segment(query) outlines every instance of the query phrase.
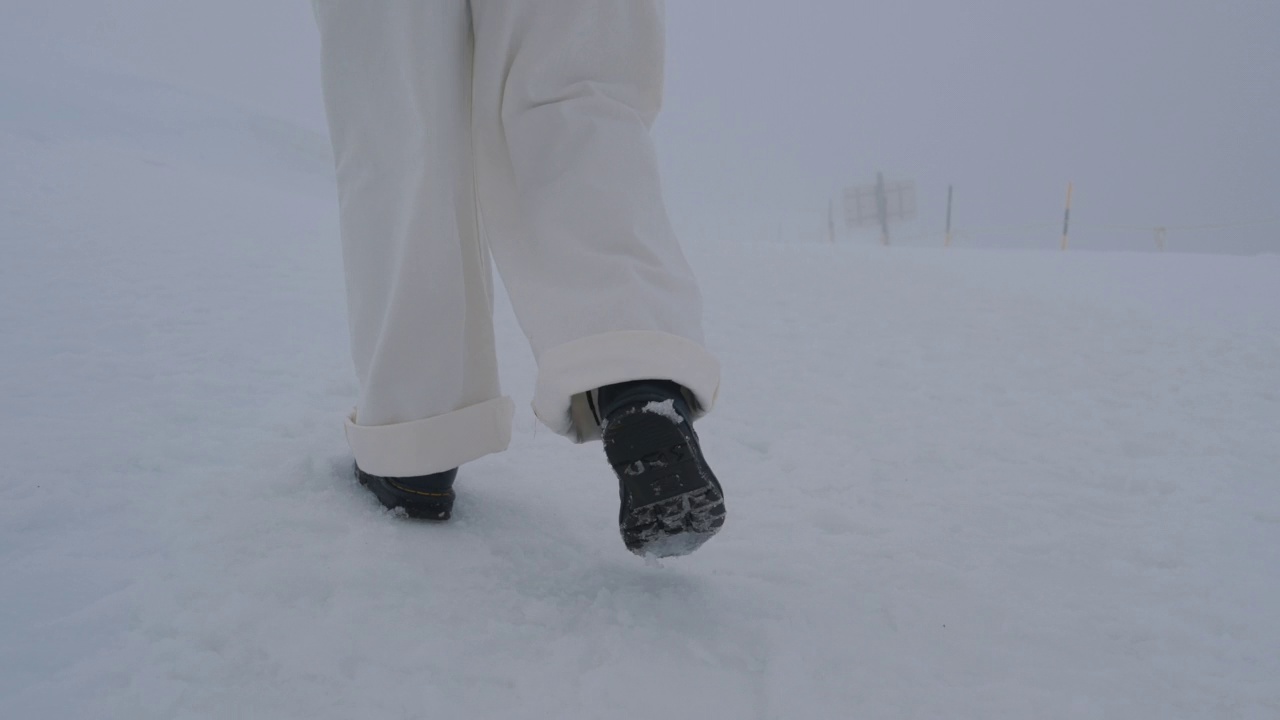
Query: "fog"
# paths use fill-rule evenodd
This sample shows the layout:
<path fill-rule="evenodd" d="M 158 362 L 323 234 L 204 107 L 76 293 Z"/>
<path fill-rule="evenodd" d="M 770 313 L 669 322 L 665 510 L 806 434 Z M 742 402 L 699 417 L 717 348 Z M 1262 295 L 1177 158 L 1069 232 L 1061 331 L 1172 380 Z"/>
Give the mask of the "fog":
<path fill-rule="evenodd" d="M 725 532 L 689 559 L 640 562 L 618 539 L 618 487 L 600 444 L 573 447 L 534 417 L 540 363 L 508 293 L 496 290 L 493 339 L 503 391 L 513 403 L 510 450 L 464 464 L 454 523 L 403 522 L 358 485 L 344 429 L 356 398 L 335 188 L 319 89 L 317 35 L 308 0 L 0 0 L 0 579 L 0 718 L 494 718 L 1280 718 L 1280 443 L 1280 7 L 1280 0 L 983 1 L 677 0 L 669 4 L 668 102 L 655 130 L 671 212 L 702 293 L 705 346 L 722 364 L 721 392 L 696 430 L 727 496 Z M 875 227 L 827 237 L 828 203 L 878 174 L 916 184 L 920 218 L 892 229 L 894 248 L 881 248 Z M 955 186 L 956 249 L 941 249 L 947 187 Z M 636 310 L 644 326 L 675 323 L 679 302 Z M 1058 252 L 1067 183 L 1075 183 L 1070 252 Z M 430 282 L 410 257 L 395 280 Z M 584 318 L 618 297 L 583 297 Z M 643 281 L 667 283 L 655 269 L 624 266 Z M 1155 253 L 1154 228 L 1165 226 L 1169 252 Z"/>
<path fill-rule="evenodd" d="M 667 6 L 669 42 L 667 102 L 656 132 L 673 219 L 689 243 L 704 238 L 778 242 L 825 242 L 828 203 L 847 185 L 871 182 L 877 172 L 918 184 L 919 220 L 893 231 L 900 244 L 940 244 L 948 185 L 954 185 L 957 244 L 1056 248 L 1067 183 L 1075 183 L 1072 247 L 1083 249 L 1153 249 L 1152 228 L 1167 225 L 1170 250 L 1280 253 L 1280 4 L 1270 0 L 1121 0 L 1066 3 L 1018 0 L 853 3 L 842 0 L 796 0 L 792 2 L 681 0 Z M 83 64 L 141 75 L 227 99 L 318 130 L 324 128 L 316 70 L 317 41 L 308 2 L 227 0 L 212 5 L 162 0 L 5 0 L 0 11 L 0 57 L 9 72 L 38 73 L 43 62 Z M 842 242 L 876 242 L 876 235 L 840 230 Z"/>

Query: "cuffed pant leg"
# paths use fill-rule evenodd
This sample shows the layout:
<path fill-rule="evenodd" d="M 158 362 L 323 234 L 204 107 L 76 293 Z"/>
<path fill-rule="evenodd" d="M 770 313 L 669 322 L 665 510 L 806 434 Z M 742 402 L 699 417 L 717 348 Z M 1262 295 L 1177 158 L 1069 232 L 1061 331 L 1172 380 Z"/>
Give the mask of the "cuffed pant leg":
<path fill-rule="evenodd" d="M 407 477 L 431 474 L 455 468 L 480 457 L 505 450 L 510 441 L 513 411 L 513 404 L 509 398 L 501 397 L 444 414 L 416 421 L 380 426 L 358 425 L 354 415 L 348 418 L 346 426 L 347 438 L 359 465 L 366 473 L 385 477 Z"/>
<path fill-rule="evenodd" d="M 650 129 L 661 105 L 664 45 L 663 2 L 653 0 L 472 0 L 476 39 L 474 99 L 477 164 L 483 224 L 515 310 L 540 366 L 534 411 L 550 428 L 579 440 L 599 435 L 593 419 L 582 411 L 585 392 L 607 383 L 638 379 L 670 379 L 690 388 L 703 412 L 711 408 L 718 386 L 718 365 L 703 347 L 701 298 L 693 276 L 673 232 L 664 205 Z"/>
<path fill-rule="evenodd" d="M 500 397 L 492 325 L 492 293 L 489 259 L 478 230 L 471 137 L 472 43 L 470 15 L 467 0 L 314 0 L 321 35 L 323 88 L 336 161 L 352 352 L 361 392 L 347 432 L 357 461 L 368 473 L 393 476 L 420 475 L 445 470 L 507 446 L 510 430 L 510 404 Z"/>
<path fill-rule="evenodd" d="M 701 345 L 679 335 L 650 331 L 618 331 L 586 337 L 546 350 L 540 361 L 534 403 L 535 414 L 548 427 L 579 442 L 600 438 L 600 427 L 587 396 L 588 392 L 609 385 L 640 379 L 661 379 L 675 381 L 689 392 L 695 420 L 709 411 L 715 403 L 719 385 L 719 365 L 715 358 Z"/>

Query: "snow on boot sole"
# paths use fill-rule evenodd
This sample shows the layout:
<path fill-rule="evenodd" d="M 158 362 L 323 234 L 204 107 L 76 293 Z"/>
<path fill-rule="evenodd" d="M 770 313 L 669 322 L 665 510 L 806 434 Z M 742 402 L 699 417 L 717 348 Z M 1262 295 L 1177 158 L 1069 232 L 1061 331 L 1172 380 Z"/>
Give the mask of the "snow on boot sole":
<path fill-rule="evenodd" d="M 604 430 L 604 444 L 607 457 L 619 479 L 621 502 L 619 526 L 626 548 L 640 556 L 667 557 L 690 554 L 718 532 L 726 519 L 722 488 L 703 458 L 697 437 L 689 423 L 677 415 L 675 422 L 669 413 L 649 409 L 652 405 L 629 408 L 609 419 Z"/>

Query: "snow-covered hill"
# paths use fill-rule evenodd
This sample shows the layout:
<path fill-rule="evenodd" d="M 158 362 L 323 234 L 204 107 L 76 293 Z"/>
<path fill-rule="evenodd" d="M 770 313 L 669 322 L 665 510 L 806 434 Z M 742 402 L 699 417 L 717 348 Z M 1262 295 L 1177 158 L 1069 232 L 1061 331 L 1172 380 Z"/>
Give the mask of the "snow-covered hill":
<path fill-rule="evenodd" d="M 726 366 L 721 407 L 699 427 L 727 494 L 730 516 L 725 532 L 695 556 L 653 567 L 627 554 L 616 534 L 616 488 L 598 446 L 572 447 L 520 412 L 512 450 L 464 468 L 455 522 L 439 527 L 389 517 L 351 480 L 340 420 L 352 401 L 333 199 L 323 138 L 179 89 L 70 68 L 35 85 L 0 74 L 0 496 L 0 713 L 11 718 L 639 718 L 1277 718 L 1280 704 L 1280 258 L 927 250 L 687 242 L 707 296 L 709 342 Z M 505 382 L 522 409 L 531 400 L 533 363 L 508 309 L 498 319 Z"/>

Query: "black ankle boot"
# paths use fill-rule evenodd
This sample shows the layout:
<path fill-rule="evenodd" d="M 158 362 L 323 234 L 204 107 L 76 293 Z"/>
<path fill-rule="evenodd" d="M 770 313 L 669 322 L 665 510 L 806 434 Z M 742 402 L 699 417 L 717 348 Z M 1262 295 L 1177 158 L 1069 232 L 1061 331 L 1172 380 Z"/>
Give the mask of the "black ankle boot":
<path fill-rule="evenodd" d="M 355 471 L 360 483 L 370 490 L 387 509 L 402 508 L 410 518 L 444 521 L 450 518 L 455 496 L 452 487 L 457 474 L 457 469 L 429 475 L 410 477 L 385 477 L 368 474 L 356 466 Z"/>
<path fill-rule="evenodd" d="M 618 478 L 620 489 L 619 527 L 626 547 L 637 555 L 661 557 L 684 555 L 694 551 L 720 530 L 726 516 L 722 488 L 704 459 L 691 419 L 692 414 L 681 386 L 668 381 L 643 380 L 602 387 L 596 393 L 595 402 L 601 424 L 606 455 Z"/>

